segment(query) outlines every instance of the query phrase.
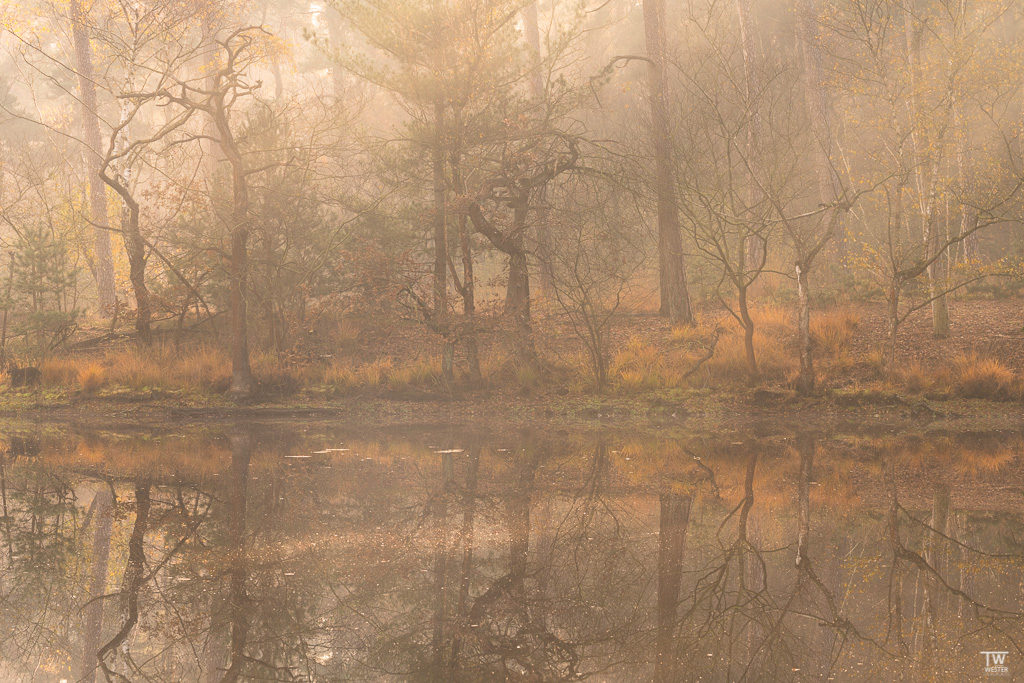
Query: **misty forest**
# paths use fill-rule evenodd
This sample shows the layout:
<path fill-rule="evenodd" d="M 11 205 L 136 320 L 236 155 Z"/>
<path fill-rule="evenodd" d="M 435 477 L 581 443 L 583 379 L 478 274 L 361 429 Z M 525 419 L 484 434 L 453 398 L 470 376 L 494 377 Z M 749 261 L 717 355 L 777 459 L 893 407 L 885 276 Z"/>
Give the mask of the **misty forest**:
<path fill-rule="evenodd" d="M 1024 149 L 1023 6 L 1013 1 L 883 2 L 577 2 L 352 0 L 328 5 L 76 2 L 66 5 L 4 7 L 0 189 L 3 247 L 1 353 L 14 385 L 43 384 L 63 398 L 80 391 L 159 389 L 246 401 L 262 397 L 439 394 L 487 389 L 572 396 L 742 390 L 757 385 L 809 396 L 852 387 L 944 397 L 1016 399 L 1021 397 L 1018 292 L 1022 283 Z"/>
<path fill-rule="evenodd" d="M 1024 674 L 1024 0 L 317 0 L 24 0 L 0 6 L 0 681 L 821 681 L 957 681 Z"/>

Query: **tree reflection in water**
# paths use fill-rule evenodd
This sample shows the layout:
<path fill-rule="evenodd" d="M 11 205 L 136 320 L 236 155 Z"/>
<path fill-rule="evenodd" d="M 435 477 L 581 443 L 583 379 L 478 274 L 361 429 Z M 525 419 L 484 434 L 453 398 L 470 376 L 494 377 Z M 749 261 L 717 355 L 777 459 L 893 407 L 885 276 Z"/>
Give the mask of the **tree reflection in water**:
<path fill-rule="evenodd" d="M 746 680 L 959 680 L 980 675 L 985 650 L 1008 651 L 1010 665 L 1024 661 L 1021 610 L 1024 470 L 1018 435 L 938 434 L 899 438 L 853 433 L 773 430 L 741 439 L 708 435 L 646 440 L 614 434 L 569 437 L 420 434 L 341 435 L 319 425 L 295 432 L 249 424 L 207 433 L 98 436 L 59 431 L 31 442 L 12 433 L 0 458 L 3 563 L 0 581 L 0 679 L 5 681 L 358 680 L 470 681 L 489 680 L 727 681 Z"/>

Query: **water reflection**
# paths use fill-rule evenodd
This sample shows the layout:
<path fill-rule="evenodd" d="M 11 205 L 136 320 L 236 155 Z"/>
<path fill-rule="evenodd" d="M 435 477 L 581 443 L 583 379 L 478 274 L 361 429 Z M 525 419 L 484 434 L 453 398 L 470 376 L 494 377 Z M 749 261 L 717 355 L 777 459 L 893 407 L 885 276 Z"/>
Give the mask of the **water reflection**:
<path fill-rule="evenodd" d="M 0 681 L 364 680 L 477 681 L 961 680 L 981 676 L 987 651 L 1006 651 L 1011 674 L 1024 662 L 1021 603 L 1024 580 L 1021 439 L 1017 434 L 931 434 L 901 437 L 777 430 L 758 436 L 651 438 L 616 435 L 498 437 L 447 433 L 356 435 L 312 425 L 298 429 L 242 424 L 207 432 L 134 435 L 53 430 L 38 437 L 9 433 L 0 446 L 3 569 L 0 573 Z"/>

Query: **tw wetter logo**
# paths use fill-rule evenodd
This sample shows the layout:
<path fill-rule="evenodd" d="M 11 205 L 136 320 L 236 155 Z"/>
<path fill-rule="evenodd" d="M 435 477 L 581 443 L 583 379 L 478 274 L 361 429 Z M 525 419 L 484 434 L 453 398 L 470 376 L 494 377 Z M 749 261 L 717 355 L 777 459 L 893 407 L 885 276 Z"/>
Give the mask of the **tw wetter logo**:
<path fill-rule="evenodd" d="M 985 661 L 984 674 L 992 676 L 1009 676 L 1009 669 L 1007 665 L 1007 657 L 1009 653 L 1006 651 L 983 651 L 979 654 L 985 655 Z"/>

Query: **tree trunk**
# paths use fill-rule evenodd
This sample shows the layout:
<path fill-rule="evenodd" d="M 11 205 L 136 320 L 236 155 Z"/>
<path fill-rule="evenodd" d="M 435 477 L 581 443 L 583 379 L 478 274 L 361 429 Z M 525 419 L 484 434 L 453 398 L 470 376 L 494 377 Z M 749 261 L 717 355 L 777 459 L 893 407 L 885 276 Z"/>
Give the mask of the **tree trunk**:
<path fill-rule="evenodd" d="M 552 254 L 548 208 L 546 204 L 546 185 L 542 185 L 538 190 L 536 205 L 536 254 L 538 260 L 541 292 L 546 297 L 553 297 L 553 286 L 554 278 L 551 259 Z M 544 108 L 544 81 L 541 70 L 542 63 L 537 1 L 534 1 L 522 8 L 522 15 L 525 38 L 537 61 L 530 74 L 529 83 L 531 96 L 536 107 Z M 540 116 L 546 115 L 546 111 L 541 111 Z"/>
<path fill-rule="evenodd" d="M 658 683 L 668 683 L 679 680 L 679 662 L 675 650 L 674 640 L 682 573 L 685 542 L 692 500 L 690 496 L 667 492 L 660 495 L 657 611 L 657 632 L 655 670 L 654 680 Z"/>
<path fill-rule="evenodd" d="M 813 0 L 798 0 L 798 28 L 801 46 L 806 103 L 811 132 L 815 140 L 815 163 L 821 201 L 825 206 L 833 206 L 840 196 L 841 186 L 839 177 L 831 161 L 832 152 L 835 146 L 830 113 L 830 99 L 825 84 L 822 53 L 818 35 L 817 11 Z M 836 256 L 843 267 L 847 269 L 845 229 L 844 223 L 838 220 L 834 222 L 833 234 Z M 825 215 L 822 219 L 831 225 L 832 215 Z"/>
<path fill-rule="evenodd" d="M 651 138 L 655 164 L 655 189 L 657 210 L 659 249 L 660 312 L 674 323 L 692 324 L 693 317 L 686 279 L 686 272 L 676 194 L 675 169 L 673 165 L 669 115 L 669 101 L 665 68 L 666 53 L 665 18 L 665 0 L 643 0 L 643 6 L 648 72 L 651 125 Z"/>
<path fill-rule="evenodd" d="M 926 540 L 925 560 L 935 571 L 937 575 L 948 581 L 945 567 L 942 535 L 948 535 L 948 528 L 950 501 L 950 488 L 948 484 L 937 484 L 934 489 L 932 513 Z M 924 579 L 924 595 L 922 609 L 924 620 L 924 650 L 925 674 L 936 678 L 934 669 L 939 645 L 937 631 L 943 596 L 935 581 L 930 579 Z"/>
<path fill-rule="evenodd" d="M 104 316 L 112 315 L 115 305 L 115 287 L 113 262 L 105 187 L 99 176 L 100 166 L 103 161 L 91 44 L 87 28 L 87 16 L 80 0 L 70 0 L 70 14 L 81 101 L 81 111 L 87 162 L 90 214 L 94 229 L 95 265 L 94 275 L 97 287 L 99 313 Z"/>
<path fill-rule="evenodd" d="M 468 217 L 464 212 L 459 215 L 458 223 L 459 227 L 458 234 L 463 274 L 461 288 L 463 303 L 464 324 L 460 336 L 464 338 L 465 342 L 469 379 L 472 384 L 482 384 L 482 376 L 480 368 L 478 342 L 475 317 L 475 278 L 472 248 L 472 232 L 469 227 Z M 454 151 L 451 159 L 453 185 L 456 193 L 460 196 L 464 196 L 466 191 L 461 170 L 461 158 L 459 152 Z M 458 145 L 461 149 L 462 137 L 461 112 L 456 111 L 456 124 Z"/>
<path fill-rule="evenodd" d="M 910 100 L 918 197 L 918 205 L 924 236 L 925 257 L 932 261 L 927 269 L 933 321 L 933 333 L 936 338 L 946 338 L 949 334 L 949 318 L 945 291 L 946 285 L 946 266 L 944 256 L 938 253 L 941 244 L 935 217 L 935 208 L 937 193 L 936 185 L 938 177 L 934 156 L 921 101 L 921 68 L 920 41 L 922 29 L 916 25 L 916 0 L 904 0 L 905 31 L 907 47 L 908 70 L 910 79 Z"/>
<path fill-rule="evenodd" d="M 509 240 L 509 275 L 506 298 L 506 310 L 512 314 L 517 334 L 520 360 L 527 363 L 534 363 L 535 356 L 532 338 L 529 276 L 527 258 L 522 242 L 525 229 L 528 209 L 528 200 L 517 203 L 514 208 L 513 233 Z"/>
<path fill-rule="evenodd" d="M 736 0 L 740 29 L 745 81 L 745 95 L 748 118 L 747 135 L 747 154 L 751 177 L 748 189 L 748 202 L 747 211 L 752 222 L 751 232 L 746 239 L 746 266 L 748 271 L 758 271 L 763 267 L 766 257 L 766 241 L 760 233 L 763 227 L 759 214 L 766 199 L 762 185 L 766 178 L 761 150 L 761 115 L 759 102 L 761 89 L 760 78 L 760 61 L 755 39 L 753 21 L 751 14 L 750 0 Z"/>
<path fill-rule="evenodd" d="M 884 367 L 890 372 L 895 370 L 895 360 L 897 341 L 897 335 L 899 323 L 899 301 L 901 285 L 895 278 L 890 284 L 887 294 L 887 334 L 884 359 Z"/>
<path fill-rule="evenodd" d="M 230 276 L 232 376 L 230 392 L 237 399 L 247 399 L 254 393 L 255 385 L 250 366 L 247 319 L 248 239 L 248 219 L 249 199 L 245 164 L 230 127 L 228 112 L 225 108 L 224 95 L 218 86 L 219 95 L 213 103 L 213 119 L 217 130 L 220 147 L 229 162 L 232 173 L 233 206 L 230 218 Z"/>
<path fill-rule="evenodd" d="M 152 341 L 150 296 L 146 282 L 145 273 L 146 259 L 143 240 L 139 228 L 139 206 L 133 202 L 123 206 L 121 220 L 122 232 L 129 264 L 129 275 L 136 301 L 136 330 L 139 341 L 148 347 Z"/>
<path fill-rule="evenodd" d="M 433 288 L 434 322 L 438 331 L 446 337 L 442 351 L 442 375 L 445 382 L 450 383 L 454 381 L 454 343 L 448 338 L 447 263 L 446 206 L 444 156 L 444 133 L 445 117 L 443 101 L 439 97 L 435 103 L 435 134 L 432 169 L 433 199 L 434 208 L 433 227 L 434 268 Z"/>
<path fill-rule="evenodd" d="M 805 396 L 810 395 L 814 389 L 816 380 L 813 364 L 813 350 L 810 326 L 810 304 L 808 267 L 797 263 L 796 268 L 799 308 L 798 317 L 799 372 L 796 384 L 796 389 L 799 394 Z"/>
<path fill-rule="evenodd" d="M 740 286 L 738 289 L 738 306 L 742 325 L 744 333 L 744 345 L 746 356 L 748 375 L 748 383 L 752 386 L 756 384 L 760 381 L 760 376 L 756 361 L 753 341 L 755 328 L 754 323 L 749 314 L 747 298 L 747 286 Z"/>
<path fill-rule="evenodd" d="M 970 166 L 969 131 L 962 105 L 958 99 L 954 109 L 954 115 L 958 136 L 957 164 L 958 178 L 961 191 L 968 201 L 973 201 L 976 193 L 976 186 L 974 174 Z M 970 263 L 978 258 L 978 249 L 976 228 L 978 224 L 978 212 L 976 208 L 968 203 L 960 202 L 961 217 L 960 236 L 969 235 L 964 239 L 962 250 L 964 264 Z"/>

